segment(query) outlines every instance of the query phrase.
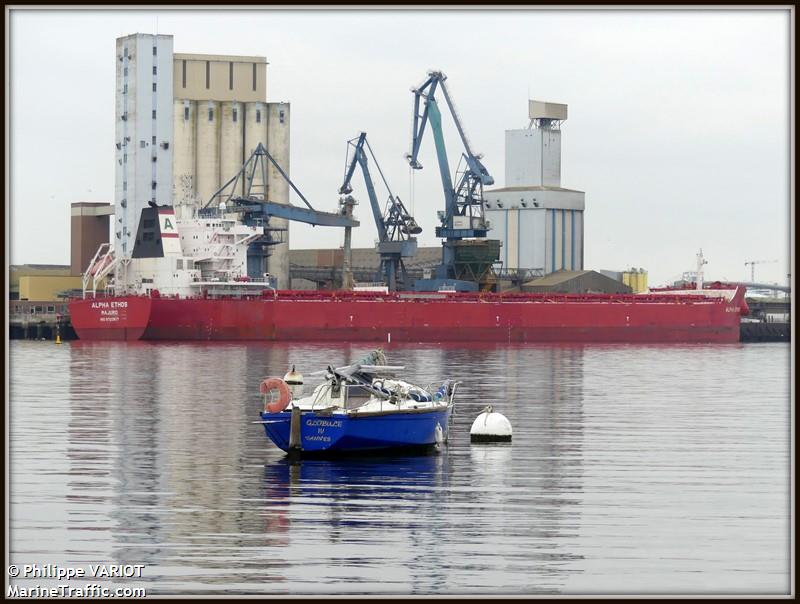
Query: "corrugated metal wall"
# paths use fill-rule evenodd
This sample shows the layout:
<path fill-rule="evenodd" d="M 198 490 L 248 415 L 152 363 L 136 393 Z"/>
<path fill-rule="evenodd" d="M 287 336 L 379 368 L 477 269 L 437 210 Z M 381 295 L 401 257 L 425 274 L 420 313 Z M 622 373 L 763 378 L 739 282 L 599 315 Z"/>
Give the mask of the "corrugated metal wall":
<path fill-rule="evenodd" d="M 492 226 L 489 236 L 502 242 L 501 259 L 506 269 L 543 269 L 547 274 L 556 270 L 583 270 L 583 212 L 579 210 L 563 209 L 550 209 L 510 208 L 487 210 L 486 214 Z"/>
<path fill-rule="evenodd" d="M 545 272 L 549 273 L 558 270 L 583 270 L 583 251 L 582 247 L 583 235 L 583 212 L 578 210 L 558 209 L 547 209 L 546 227 Z"/>

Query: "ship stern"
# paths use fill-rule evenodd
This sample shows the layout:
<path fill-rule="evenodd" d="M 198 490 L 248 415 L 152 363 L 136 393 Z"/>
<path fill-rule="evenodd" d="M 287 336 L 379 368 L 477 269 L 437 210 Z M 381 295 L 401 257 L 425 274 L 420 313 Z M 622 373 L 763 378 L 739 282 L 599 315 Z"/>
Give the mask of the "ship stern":
<path fill-rule="evenodd" d="M 151 298 L 142 296 L 121 296 L 119 297 L 89 298 L 73 300 L 68 306 L 71 323 L 79 339 L 89 341 L 133 341 L 141 339 L 149 322 L 152 304 Z"/>

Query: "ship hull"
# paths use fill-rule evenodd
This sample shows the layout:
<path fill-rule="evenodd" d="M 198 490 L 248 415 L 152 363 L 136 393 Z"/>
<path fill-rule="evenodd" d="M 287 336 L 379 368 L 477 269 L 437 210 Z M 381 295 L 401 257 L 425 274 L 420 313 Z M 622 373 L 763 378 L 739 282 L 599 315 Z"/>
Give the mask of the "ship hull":
<path fill-rule="evenodd" d="M 70 320 L 79 339 L 92 341 L 99 340 L 136 340 L 141 339 L 149 323 L 152 312 L 152 299 L 144 296 L 126 296 L 122 297 L 73 300 L 69 305 Z"/>
<path fill-rule="evenodd" d="M 419 342 L 739 342 L 740 309 L 739 301 L 686 296 L 536 295 L 455 294 L 407 297 L 396 294 L 367 296 L 342 292 L 282 292 L 276 296 L 245 298 L 148 298 L 132 296 L 105 299 L 109 301 L 132 301 L 128 315 L 136 320 L 101 322 L 97 307 L 93 316 L 86 309 L 85 300 L 70 304 L 73 325 L 80 339 L 224 340 Z M 150 301 L 149 314 L 143 326 L 141 316 L 147 306 L 140 301 Z"/>

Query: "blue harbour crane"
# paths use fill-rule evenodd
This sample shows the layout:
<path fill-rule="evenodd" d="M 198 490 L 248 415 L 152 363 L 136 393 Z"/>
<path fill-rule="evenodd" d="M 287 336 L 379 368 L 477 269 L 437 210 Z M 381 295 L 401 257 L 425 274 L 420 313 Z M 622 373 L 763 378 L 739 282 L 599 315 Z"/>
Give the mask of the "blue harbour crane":
<path fill-rule="evenodd" d="M 441 71 L 430 71 L 427 78 L 419 87 L 412 89 L 414 100 L 412 142 L 411 152 L 406 156 L 412 169 L 422 169 L 418 156 L 426 127 L 429 122 L 433 134 L 445 201 L 445 210 L 439 212 L 441 225 L 436 228 L 436 236 L 446 239 L 443 243 L 442 264 L 437 268 L 434 283 L 422 285 L 427 288 L 453 284 L 458 289 L 471 290 L 487 283 L 492 264 L 499 259 L 499 241 L 485 239 L 489 228 L 484 211 L 483 187 L 494 184 L 493 178 L 481 161 L 482 156 L 473 151 L 445 82 L 447 78 Z M 437 89 L 441 91 L 458 132 L 463 148 L 461 159 L 455 181 L 452 177 L 442 130 L 442 116 L 436 97 Z"/>
<path fill-rule="evenodd" d="M 238 214 L 243 223 L 263 228 L 263 236 L 249 247 L 248 254 L 248 273 L 250 273 L 250 257 L 256 258 L 251 276 L 260 276 L 266 250 L 270 246 L 283 243 L 282 233 L 286 228 L 274 228 L 269 226 L 269 218 L 273 217 L 319 226 L 343 227 L 349 235 L 350 228 L 359 226 L 359 222 L 343 212 L 324 212 L 315 209 L 297 187 L 280 165 L 260 142 L 238 172 L 216 191 L 199 211 L 200 216 L 212 216 L 221 211 Z M 281 203 L 270 200 L 267 173 L 267 162 L 271 163 L 280 175 L 300 198 L 307 207 L 300 207 L 287 203 Z"/>
<path fill-rule="evenodd" d="M 413 257 L 417 250 L 417 241 L 412 235 L 419 234 L 422 230 L 408 211 L 400 198 L 393 194 L 379 165 L 365 133 L 361 132 L 359 136 L 348 141 L 344 179 L 338 193 L 347 196 L 340 200 L 340 205 L 352 207 L 355 202 L 349 194 L 353 191 L 351 183 L 357 164 L 361 168 L 378 234 L 378 241 L 376 247 L 380 257 L 379 278 L 385 281 L 390 291 L 397 291 L 399 282 L 408 287 L 408 277 L 403 259 Z M 374 183 L 368 167 L 368 153 L 372 160 L 388 193 L 388 199 L 383 209 L 379 203 Z"/>
<path fill-rule="evenodd" d="M 214 202 L 218 205 L 227 201 L 233 207 L 227 207 L 227 211 L 237 211 L 244 214 L 245 222 L 271 216 L 318 226 L 352 227 L 360 224 L 356 221 L 340 214 L 315 210 L 282 168 L 260 142 L 239 171 L 214 193 L 201 210 L 201 214 L 215 211 Z M 269 195 L 267 183 L 267 167 L 266 160 L 270 162 L 304 203 L 305 208 L 286 203 L 275 202 L 268 199 Z M 238 187 L 241 179 L 243 183 L 243 195 L 239 196 L 234 194 Z"/>

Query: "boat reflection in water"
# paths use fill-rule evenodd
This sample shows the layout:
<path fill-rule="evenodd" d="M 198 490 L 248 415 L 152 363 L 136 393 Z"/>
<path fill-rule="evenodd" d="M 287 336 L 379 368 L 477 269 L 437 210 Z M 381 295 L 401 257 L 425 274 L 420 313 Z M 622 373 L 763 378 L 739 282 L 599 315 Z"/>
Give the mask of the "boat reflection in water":
<path fill-rule="evenodd" d="M 446 454 L 421 454 L 403 455 L 291 460 L 287 457 L 265 465 L 264 474 L 266 533 L 279 528 L 285 531 L 288 549 L 293 557 L 293 565 L 285 570 L 288 580 L 296 586 L 294 593 L 431 593 L 434 585 L 447 586 L 447 567 L 434 561 L 446 555 L 451 537 L 447 510 L 448 458 Z M 278 524 L 268 510 L 280 508 L 285 515 Z"/>

